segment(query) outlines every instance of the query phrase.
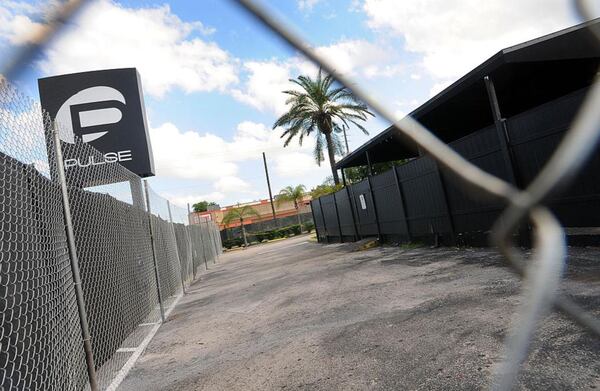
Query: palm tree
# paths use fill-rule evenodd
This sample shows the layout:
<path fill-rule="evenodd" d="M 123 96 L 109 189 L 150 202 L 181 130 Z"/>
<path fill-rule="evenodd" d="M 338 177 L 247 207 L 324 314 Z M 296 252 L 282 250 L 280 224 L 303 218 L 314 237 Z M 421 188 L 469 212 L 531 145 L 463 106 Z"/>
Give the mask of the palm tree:
<path fill-rule="evenodd" d="M 244 243 L 244 246 L 247 247 L 248 245 L 245 227 L 244 226 L 244 218 L 254 216 L 260 218 L 259 213 L 253 208 L 249 205 L 247 205 L 240 207 L 238 203 L 238 207 L 230 210 L 225 214 L 222 220 L 222 224 L 227 225 L 234 221 L 240 221 L 240 225 Z"/>
<path fill-rule="evenodd" d="M 276 203 L 278 206 L 283 202 L 293 202 L 295 207 L 300 227 L 300 232 L 302 232 L 302 223 L 300 215 L 300 203 L 302 200 L 306 191 L 306 189 L 304 185 L 301 184 L 294 187 L 292 186 L 288 186 L 281 190 L 280 191 L 276 199 Z"/>
<path fill-rule="evenodd" d="M 315 158 L 319 165 L 324 160 L 323 147 L 327 147 L 328 156 L 335 184 L 339 184 L 339 179 L 335 165 L 335 154 L 342 154 L 344 150 L 343 145 L 338 135 L 343 132 L 342 125 L 353 124 L 366 134 L 369 132 L 358 122 L 365 121 L 369 115 L 374 116 L 365 104 L 359 101 L 350 90 L 342 86 L 335 86 L 331 75 L 324 75 L 320 68 L 315 80 L 308 76 L 300 76 L 289 81 L 300 87 L 300 90 L 287 90 L 282 93 L 289 95 L 286 104 L 292 106 L 273 124 L 273 129 L 280 126 L 286 128 L 280 137 L 287 137 L 283 146 L 287 146 L 294 137 L 298 136 L 301 146 L 304 137 L 314 133 L 316 137 Z"/>

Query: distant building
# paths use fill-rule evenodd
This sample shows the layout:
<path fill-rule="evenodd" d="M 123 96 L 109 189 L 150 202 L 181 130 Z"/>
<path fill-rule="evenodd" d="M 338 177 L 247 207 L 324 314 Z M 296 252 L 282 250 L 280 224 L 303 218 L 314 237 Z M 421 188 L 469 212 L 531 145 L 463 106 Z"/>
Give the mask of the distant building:
<path fill-rule="evenodd" d="M 244 219 L 244 225 L 263 221 L 272 220 L 273 217 L 270 199 L 264 199 L 256 201 L 231 205 L 202 212 L 191 212 L 191 224 L 200 224 L 201 222 L 212 221 L 219 225 L 219 229 L 236 227 L 240 225 L 239 221 L 235 221 L 225 226 L 221 223 L 228 210 L 248 205 L 252 206 L 259 214 L 260 218 L 253 216 Z M 296 215 L 296 210 L 293 202 L 281 202 L 279 205 L 275 200 L 275 208 L 276 218 L 281 218 Z M 311 213 L 310 204 L 311 196 L 306 194 L 299 206 L 301 214 Z"/>

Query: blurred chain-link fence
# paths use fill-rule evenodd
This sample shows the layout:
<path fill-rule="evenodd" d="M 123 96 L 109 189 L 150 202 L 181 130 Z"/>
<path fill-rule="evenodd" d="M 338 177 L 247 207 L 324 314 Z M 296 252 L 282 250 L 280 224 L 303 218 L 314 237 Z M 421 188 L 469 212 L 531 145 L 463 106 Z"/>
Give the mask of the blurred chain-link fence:
<path fill-rule="evenodd" d="M 220 251 L 216 226 L 209 222 L 193 226 L 189 224 L 187 211 L 172 204 L 154 191 L 140 178 L 117 163 L 92 165 L 88 167 L 59 167 L 62 152 L 83 162 L 91 158 L 101 162 L 101 153 L 79 139 L 72 144 L 61 141 L 56 145 L 55 129 L 60 126 L 43 119 L 41 107 L 4 80 L 0 84 L 0 240 L 0 388 L 4 390 L 29 389 L 80 390 L 85 388 L 114 389 L 124 375 L 124 370 L 140 352 L 186 288 L 209 263 L 214 263 Z M 78 283 L 71 266 L 74 257 L 77 261 L 81 282 L 82 301 L 78 304 L 77 293 Z M 91 349 L 87 363 L 94 363 L 86 375 L 86 356 L 82 336 L 90 341 Z M 61 168 L 67 196 L 65 201 L 61 190 Z M 74 250 L 69 248 L 69 228 L 72 232 Z M 82 330 L 83 322 L 89 327 L 89 339 Z M 88 375 L 96 378 L 91 384 Z M 65 210 L 64 200 L 71 211 Z"/>
<path fill-rule="evenodd" d="M 77 273 L 72 273 L 73 250 L 69 246 L 69 230 L 65 228 L 65 208 L 56 174 L 56 145 L 47 149 L 40 108 L 4 81 L 0 86 L 0 173 L 3 182 L 0 188 L 0 303 L 2 321 L 0 331 L 0 384 L 3 389 L 82 389 L 89 381 L 85 373 L 86 359 L 80 338 L 81 306 L 77 296 Z M 221 250 L 218 232 L 212 224 L 189 225 L 167 202 L 148 189 L 144 198 L 142 181 L 119 166 L 95 168 L 94 178 L 121 177 L 121 185 L 104 185 L 72 171 L 65 178 L 68 188 L 67 205 L 71 205 L 75 249 L 80 258 L 83 302 L 88 310 L 92 349 L 100 387 L 114 389 L 122 378 L 118 368 L 131 365 L 131 360 L 156 329 L 158 320 L 202 267 L 215 260 Z M 524 189 L 519 189 L 468 162 L 410 116 L 396 122 L 392 109 L 368 89 L 336 71 L 335 63 L 325 59 L 270 12 L 251 0 L 237 0 L 253 17 L 350 89 L 377 113 L 395 125 L 398 134 L 427 153 L 475 195 L 484 194 L 505 201 L 508 205 L 494 229 L 493 240 L 515 271 L 524 278 L 527 294 L 513 325 L 513 331 L 506 341 L 505 359 L 494 381 L 495 389 L 509 389 L 513 386 L 537 326 L 551 308 L 559 310 L 595 335 L 600 335 L 600 323 L 560 291 L 560 280 L 566 257 L 564 234 L 559 222 L 541 203 L 570 180 L 596 148 L 600 135 L 600 84 L 594 83 L 576 119 L 552 157 L 534 180 Z M 84 1 L 70 1 L 49 19 L 49 28 L 9 61 L 1 72 L 10 80 L 23 68 L 77 10 Z M 512 233 L 526 217 L 534 226 L 536 240 L 532 257 L 528 259 L 511 241 Z M 575 0 L 574 4 L 582 19 L 590 19 L 589 1 Z M 64 147 L 79 149 L 86 157 L 95 155 L 84 143 Z M 143 337 L 145 327 L 152 329 Z"/>

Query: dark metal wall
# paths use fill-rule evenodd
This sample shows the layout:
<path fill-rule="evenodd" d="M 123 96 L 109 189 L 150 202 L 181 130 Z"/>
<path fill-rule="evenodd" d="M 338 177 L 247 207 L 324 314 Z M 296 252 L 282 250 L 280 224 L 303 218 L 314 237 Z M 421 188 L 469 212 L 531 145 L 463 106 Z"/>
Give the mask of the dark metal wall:
<path fill-rule="evenodd" d="M 481 244 L 505 205 L 493 198 L 476 198 L 450 175 L 439 168 L 436 162 L 429 156 L 424 156 L 331 194 L 312 201 L 312 207 L 319 241 L 345 241 L 365 237 L 377 237 L 400 242 L 413 240 L 426 241 L 439 240 L 443 243 Z M 527 186 L 548 160 L 572 121 L 587 91 L 584 89 L 547 103 L 471 134 L 450 144 L 457 152 L 480 168 L 520 187 Z M 548 204 L 566 227 L 600 227 L 600 155 L 596 153 L 586 167 L 563 192 L 548 200 Z"/>

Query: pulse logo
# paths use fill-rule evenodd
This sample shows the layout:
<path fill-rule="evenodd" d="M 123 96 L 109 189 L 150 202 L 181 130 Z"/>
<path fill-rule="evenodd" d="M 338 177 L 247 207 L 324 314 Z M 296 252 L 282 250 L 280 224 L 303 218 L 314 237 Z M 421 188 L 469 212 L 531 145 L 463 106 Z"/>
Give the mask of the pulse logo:
<path fill-rule="evenodd" d="M 123 176 L 111 170 L 104 170 L 105 165 L 118 163 L 131 172 L 141 177 L 154 176 L 154 166 L 149 136 L 140 76 L 135 68 L 122 68 L 120 69 L 99 70 L 46 77 L 38 80 L 41 107 L 58 126 L 58 135 L 62 143 L 65 168 L 71 171 L 71 178 L 83 181 L 83 185 L 77 181 L 77 186 L 91 186 L 121 181 Z M 49 136 L 53 128 L 48 126 L 46 131 Z M 54 146 L 48 144 L 49 152 Z"/>
<path fill-rule="evenodd" d="M 59 126 L 59 139 L 74 145 L 76 137 L 80 137 L 85 144 L 103 137 L 111 131 L 119 131 L 116 126 L 121 120 L 126 107 L 125 97 L 116 89 L 106 86 L 96 86 L 81 90 L 66 100 L 59 109 L 56 115 L 56 120 Z M 64 159 L 65 168 L 76 167 L 86 167 L 132 160 L 132 150 L 105 152 L 101 160 L 90 155 L 87 159 Z"/>

